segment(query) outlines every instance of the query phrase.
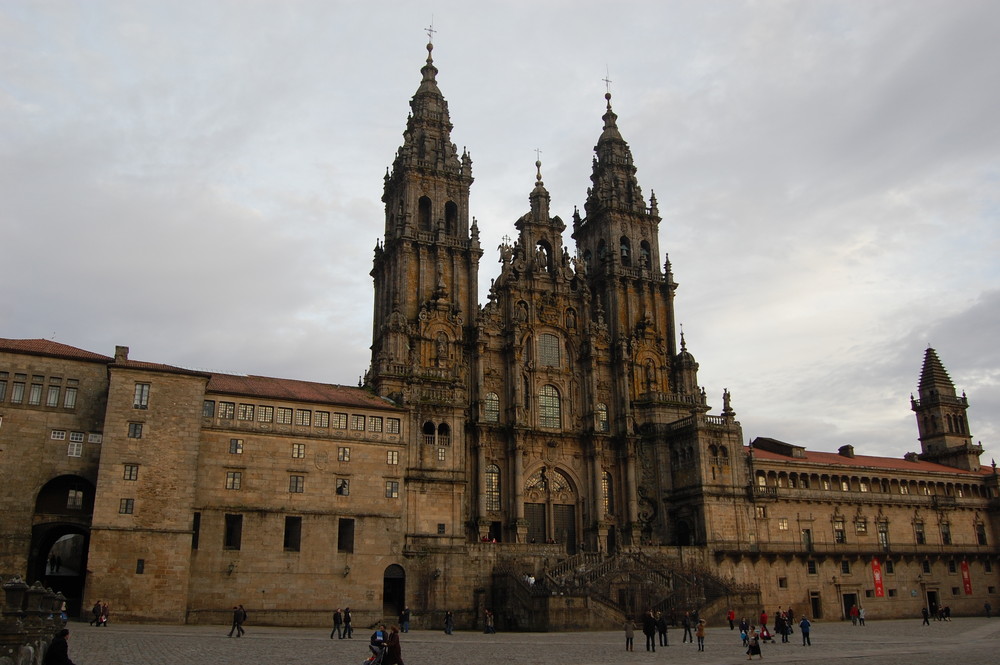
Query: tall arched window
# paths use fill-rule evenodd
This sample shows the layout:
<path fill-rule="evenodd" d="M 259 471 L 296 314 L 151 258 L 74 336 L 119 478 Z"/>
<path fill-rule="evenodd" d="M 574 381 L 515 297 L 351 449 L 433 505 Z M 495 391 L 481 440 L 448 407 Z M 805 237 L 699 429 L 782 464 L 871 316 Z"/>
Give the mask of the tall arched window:
<path fill-rule="evenodd" d="M 437 445 L 442 446 L 446 446 L 451 444 L 450 433 L 450 429 L 449 425 L 445 423 L 441 423 L 437 429 Z"/>
<path fill-rule="evenodd" d="M 425 444 L 429 445 L 433 445 L 435 442 L 435 426 L 433 422 L 428 421 L 423 424 L 422 429 L 423 438 Z"/>
<path fill-rule="evenodd" d="M 598 432 L 609 432 L 608 408 L 606 404 L 600 403 L 596 405 L 595 412 L 595 427 Z"/>
<path fill-rule="evenodd" d="M 497 394 L 491 392 L 486 395 L 484 399 L 484 405 L 483 418 L 485 422 L 495 423 L 499 421 L 499 398 Z"/>
<path fill-rule="evenodd" d="M 650 260 L 651 258 L 651 252 L 649 243 L 643 240 L 640 244 L 640 267 L 649 269 L 651 266 Z"/>
<path fill-rule="evenodd" d="M 419 199 L 418 206 L 418 215 L 419 231 L 432 231 L 431 214 L 431 201 L 428 197 L 424 196 Z"/>
<path fill-rule="evenodd" d="M 620 257 L 623 266 L 631 266 L 631 251 L 630 242 L 628 238 L 623 235 L 620 239 Z"/>
<path fill-rule="evenodd" d="M 561 405 L 559 392 L 553 385 L 546 385 L 541 388 L 539 395 L 539 425 L 543 427 L 558 428 L 561 426 Z"/>
<path fill-rule="evenodd" d="M 458 207 L 454 202 L 448 201 L 445 205 L 445 230 L 448 235 L 457 235 L 458 226 Z"/>
<path fill-rule="evenodd" d="M 500 470 L 497 465 L 491 464 L 486 468 L 485 475 L 485 487 L 486 511 L 501 511 L 501 497 Z"/>
<path fill-rule="evenodd" d="M 541 366 L 550 367 L 556 367 L 560 366 L 560 355 L 561 357 L 559 338 L 551 334 L 545 333 L 538 336 L 538 348 L 539 362 Z"/>
<path fill-rule="evenodd" d="M 614 491 L 611 473 L 605 470 L 602 475 L 603 510 L 605 514 L 609 515 L 614 513 Z"/>

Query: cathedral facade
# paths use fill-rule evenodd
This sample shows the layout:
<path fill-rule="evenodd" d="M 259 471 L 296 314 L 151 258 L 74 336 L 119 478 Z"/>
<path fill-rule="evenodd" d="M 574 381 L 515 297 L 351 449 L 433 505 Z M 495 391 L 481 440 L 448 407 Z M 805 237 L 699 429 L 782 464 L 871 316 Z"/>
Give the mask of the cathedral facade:
<path fill-rule="evenodd" d="M 933 348 L 926 351 L 913 408 L 921 452 L 896 459 L 856 455 L 850 445 L 828 454 L 763 437 L 746 444 L 727 391 L 715 415 L 697 378 L 698 364 L 676 331 L 674 275 L 659 242 L 656 196 L 645 198 L 608 94 L 584 207 L 566 222 L 552 213 L 540 166 L 515 238 L 499 246 L 501 268 L 483 302 L 479 295 L 479 224 L 469 211 L 472 157 L 452 144 L 449 112 L 429 46 L 402 140 L 384 183 L 385 227 L 375 249 L 372 357 L 362 387 L 202 372 L 130 359 L 124 346 L 108 356 L 44 340 L 0 340 L 0 453 L 6 481 L 0 493 L 0 578 L 15 575 L 62 591 L 76 611 L 106 599 L 121 620 L 224 622 L 232 605 L 242 602 L 259 622 L 325 625 L 336 607 L 351 607 L 358 625 L 392 617 L 409 606 L 417 626 L 437 627 L 447 610 L 470 628 L 491 608 L 500 627 L 534 629 L 609 627 L 647 608 L 720 616 L 731 607 L 752 617 L 763 607 L 791 607 L 816 618 L 843 618 L 853 605 L 865 606 L 869 617 L 914 616 L 924 605 L 968 613 L 1000 600 L 999 489 L 996 468 L 982 468 L 967 422 L 968 399 L 958 393 Z"/>

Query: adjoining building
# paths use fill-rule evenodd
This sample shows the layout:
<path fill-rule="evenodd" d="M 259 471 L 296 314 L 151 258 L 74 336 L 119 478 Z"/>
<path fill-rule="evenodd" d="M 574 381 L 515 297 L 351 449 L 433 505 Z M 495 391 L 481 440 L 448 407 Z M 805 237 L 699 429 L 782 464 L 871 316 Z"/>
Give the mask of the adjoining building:
<path fill-rule="evenodd" d="M 657 198 L 645 198 L 608 94 L 586 201 L 567 223 L 551 213 L 539 163 L 525 214 L 513 223 L 518 236 L 499 247 L 501 269 L 483 303 L 479 298 L 480 230 L 469 209 L 473 159 L 452 144 L 450 119 L 429 47 L 400 146 L 384 182 L 385 230 L 375 249 L 373 351 L 363 387 L 203 372 L 130 359 L 124 346 L 108 356 L 45 340 L 0 339 L 0 461 L 6 481 L 0 491 L 0 576 L 18 573 L 64 592 L 78 613 L 97 599 L 109 601 L 118 620 L 190 622 L 225 621 L 234 603 L 246 605 L 258 622 L 326 625 L 333 608 L 350 606 L 359 626 L 410 608 L 417 626 L 437 626 L 453 610 L 460 626 L 480 625 L 485 609 L 493 609 L 499 628 L 605 628 L 646 609 L 714 615 L 789 606 L 817 618 L 841 618 L 856 604 L 878 617 L 912 616 L 928 605 L 968 614 L 997 601 L 999 484 L 995 467 L 982 468 L 968 427 L 967 408 L 933 348 L 926 351 L 913 409 L 922 452 L 897 459 L 856 455 L 850 445 L 828 454 L 763 437 L 746 444 L 727 390 L 715 416 L 673 312 L 677 284 L 659 243 Z"/>

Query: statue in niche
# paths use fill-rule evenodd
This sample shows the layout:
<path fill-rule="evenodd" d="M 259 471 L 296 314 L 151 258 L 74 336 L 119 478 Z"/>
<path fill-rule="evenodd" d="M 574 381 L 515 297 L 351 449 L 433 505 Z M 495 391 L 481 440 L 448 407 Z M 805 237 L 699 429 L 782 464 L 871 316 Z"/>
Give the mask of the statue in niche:
<path fill-rule="evenodd" d="M 575 314 L 573 310 L 568 310 L 566 316 L 566 326 L 568 329 L 573 330 L 576 328 L 576 318 Z"/>
<path fill-rule="evenodd" d="M 443 332 L 439 332 L 436 338 L 436 358 L 439 366 L 444 365 L 448 357 L 447 344 L 448 340 L 447 335 Z"/>
<path fill-rule="evenodd" d="M 527 307 L 525 303 L 522 301 L 516 304 L 514 309 L 513 316 L 515 323 L 523 323 L 527 321 L 528 316 Z"/>
<path fill-rule="evenodd" d="M 645 376 L 647 391 L 652 391 L 656 384 L 656 373 L 654 364 L 651 358 L 646 360 L 645 367 Z"/>

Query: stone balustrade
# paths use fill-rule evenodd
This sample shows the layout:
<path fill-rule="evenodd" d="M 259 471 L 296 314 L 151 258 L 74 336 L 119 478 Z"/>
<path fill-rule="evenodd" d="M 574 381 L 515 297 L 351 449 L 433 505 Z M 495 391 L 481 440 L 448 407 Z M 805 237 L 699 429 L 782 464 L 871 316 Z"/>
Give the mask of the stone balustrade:
<path fill-rule="evenodd" d="M 29 585 L 16 575 L 0 575 L 0 585 L 3 591 L 3 605 L 0 617 L 0 665 L 13 665 L 17 663 L 39 663 L 54 635 L 64 624 L 61 614 L 65 599 L 63 595 L 45 587 L 39 582 Z"/>

